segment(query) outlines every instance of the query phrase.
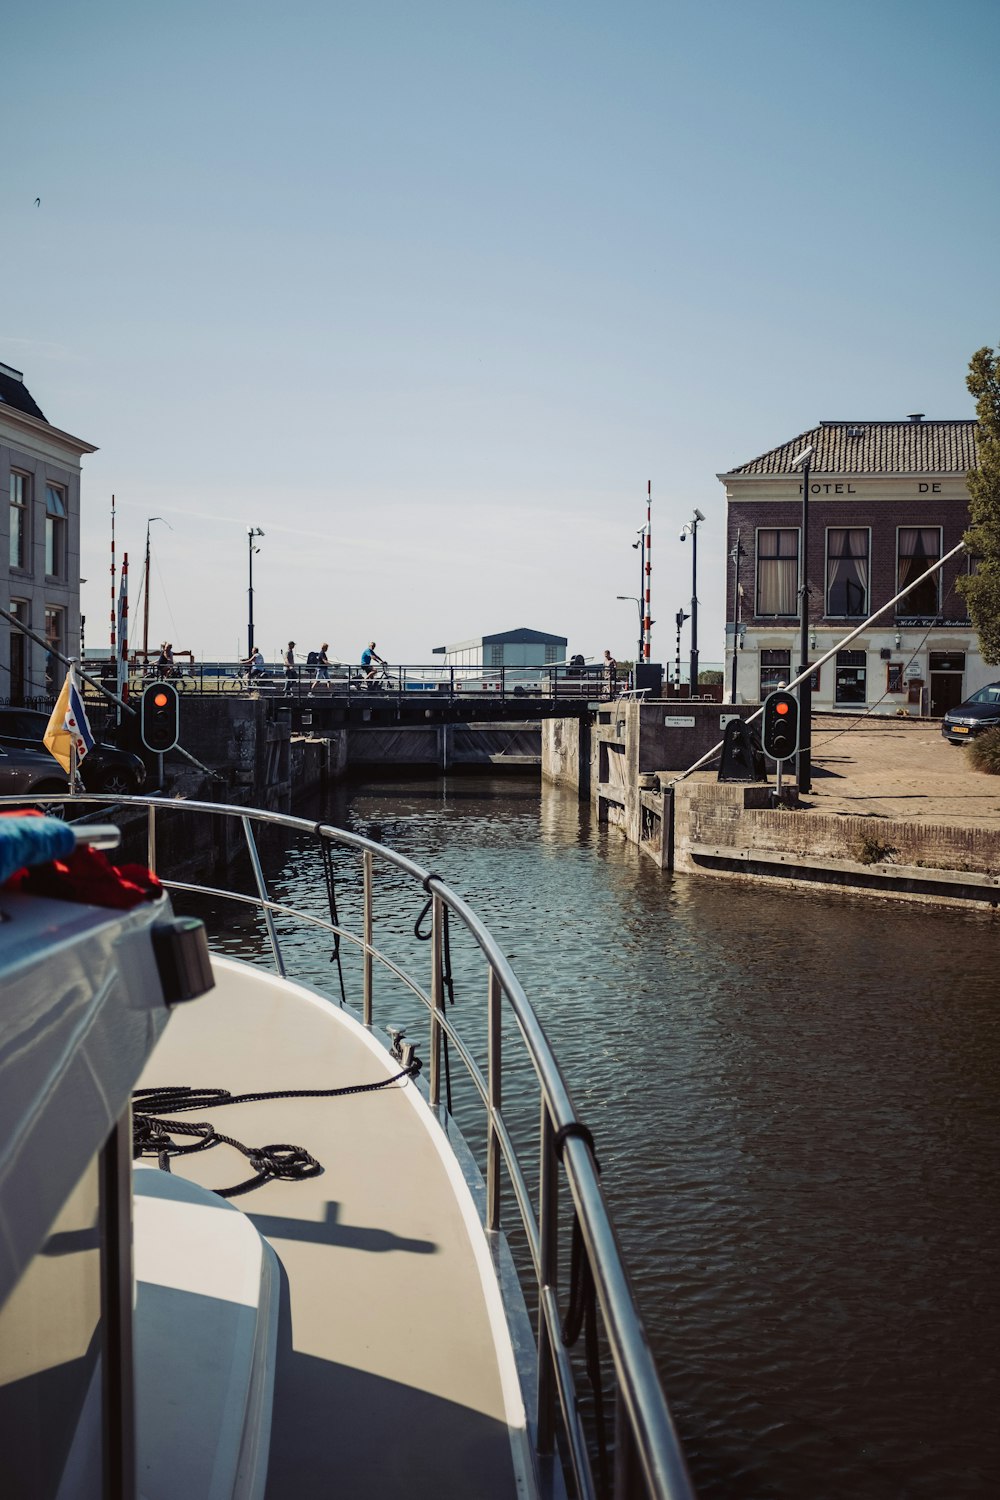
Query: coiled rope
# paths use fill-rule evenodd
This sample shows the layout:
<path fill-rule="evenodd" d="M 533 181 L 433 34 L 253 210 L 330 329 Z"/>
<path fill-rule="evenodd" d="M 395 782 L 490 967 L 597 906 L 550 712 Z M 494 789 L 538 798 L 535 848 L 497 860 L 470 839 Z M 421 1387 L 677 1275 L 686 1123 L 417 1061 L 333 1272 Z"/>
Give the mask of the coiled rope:
<path fill-rule="evenodd" d="M 215 1109 L 232 1105 L 278 1099 L 343 1097 L 378 1091 L 418 1074 L 422 1063 L 415 1056 L 412 1062 L 388 1078 L 371 1083 L 328 1089 L 281 1090 L 233 1095 L 226 1089 L 178 1086 L 138 1089 L 133 1092 L 133 1158 L 155 1157 L 161 1170 L 169 1172 L 171 1158 L 203 1151 L 220 1144 L 231 1146 L 248 1160 L 255 1175 L 228 1188 L 214 1189 L 224 1199 L 239 1196 L 274 1180 L 299 1181 L 323 1174 L 324 1167 L 302 1147 L 284 1142 L 251 1147 L 233 1137 L 218 1132 L 210 1122 L 185 1122 L 163 1119 L 164 1115 L 199 1109 Z"/>

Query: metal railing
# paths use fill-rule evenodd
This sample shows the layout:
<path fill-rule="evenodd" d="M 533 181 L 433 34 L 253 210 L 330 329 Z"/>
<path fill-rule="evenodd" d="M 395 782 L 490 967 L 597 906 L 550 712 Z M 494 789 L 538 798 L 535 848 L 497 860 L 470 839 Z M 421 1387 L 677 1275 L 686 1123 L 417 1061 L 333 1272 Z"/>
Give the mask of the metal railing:
<path fill-rule="evenodd" d="M 455 702 L 488 699 L 508 703 L 533 699 L 602 701 L 615 696 L 624 683 L 614 686 L 600 665 L 571 666 L 564 664 L 533 667 L 482 667 L 474 665 L 449 666 L 418 664 L 386 665 L 369 676 L 363 667 L 333 662 L 325 670 L 299 662 L 290 678 L 283 667 L 271 665 L 252 675 L 239 662 L 206 662 L 190 664 L 176 662 L 168 680 L 183 694 L 242 694 L 323 701 L 331 698 L 372 701 L 377 698 L 412 701 L 422 698 Z M 129 693 L 136 695 L 163 675 L 155 664 L 131 666 L 129 674 Z M 86 662 L 88 672 L 114 689 L 114 663 Z M 98 697 L 96 690 L 85 685 L 86 697 Z"/>
<path fill-rule="evenodd" d="M 542 1476 L 558 1461 L 570 1471 L 573 1492 L 583 1500 L 631 1500 L 644 1494 L 655 1500 L 693 1500 L 693 1490 L 602 1191 L 592 1146 L 544 1031 L 511 966 L 487 928 L 460 895 L 427 869 L 392 849 L 346 830 L 290 816 L 227 805 L 135 797 L 115 799 L 122 808 L 146 810 L 147 858 L 152 869 L 156 864 L 158 821 L 165 816 L 226 816 L 240 822 L 252 870 L 254 891 L 241 892 L 164 879 L 167 890 L 254 906 L 262 913 L 273 965 L 284 976 L 287 962 L 275 919 L 294 919 L 360 951 L 362 973 L 360 1015 L 366 1027 L 374 1024 L 376 970 L 390 972 L 426 1008 L 429 1024 L 428 1102 L 443 1121 L 441 1052 L 445 1040 L 462 1063 L 483 1108 L 485 1121 L 485 1228 L 492 1237 L 502 1232 L 501 1191 L 504 1168 L 527 1247 L 537 1306 L 536 1348 L 533 1373 L 538 1405 L 529 1419 Z M 609 1448 L 613 1468 L 604 1487 L 594 1460 L 594 1433 L 587 1430 L 571 1353 L 564 1342 L 558 1243 L 567 1223 L 560 1204 L 560 1181 L 565 1180 L 585 1262 L 593 1281 L 602 1334 L 612 1369 L 614 1432 Z M 255 835 L 256 825 L 286 829 L 355 854 L 360 862 L 361 932 L 271 899 Z M 426 984 L 377 946 L 374 920 L 377 874 L 384 867 L 409 877 L 428 896 L 431 908 L 430 976 Z M 485 1070 L 463 1040 L 445 1006 L 445 922 L 455 918 L 470 936 L 486 966 Z M 522 1041 L 540 1090 L 536 1204 L 503 1107 L 504 1006 L 515 1024 L 506 1034 Z M 81 794 L 57 799 L 71 812 L 90 804 L 106 805 L 110 799 Z"/>

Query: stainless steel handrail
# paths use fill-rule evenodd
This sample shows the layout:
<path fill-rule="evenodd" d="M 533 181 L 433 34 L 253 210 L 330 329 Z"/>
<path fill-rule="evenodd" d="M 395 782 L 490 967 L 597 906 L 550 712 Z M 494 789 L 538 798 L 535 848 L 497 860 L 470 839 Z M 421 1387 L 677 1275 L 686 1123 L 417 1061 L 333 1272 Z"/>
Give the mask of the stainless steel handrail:
<path fill-rule="evenodd" d="M 373 963 L 393 971 L 431 1013 L 433 1035 L 451 1037 L 487 1109 L 487 1228 L 500 1228 L 496 1156 L 506 1165 L 535 1270 L 539 1304 L 537 1437 L 541 1455 L 552 1454 L 555 1444 L 554 1414 L 557 1405 L 578 1491 L 583 1497 L 596 1495 L 570 1359 L 562 1343 L 555 1241 L 558 1219 L 558 1166 L 553 1145 L 557 1133 L 581 1124 L 566 1083 L 544 1031 L 506 957 L 487 928 L 460 895 L 415 861 L 359 834 L 289 815 L 231 805 L 144 797 L 109 797 L 80 793 L 31 796 L 34 803 L 56 802 L 71 807 L 98 804 L 147 809 L 149 849 L 155 850 L 154 825 L 158 812 L 222 814 L 239 820 L 246 834 L 257 891 L 254 896 L 172 881 L 172 889 L 233 899 L 262 908 L 277 971 L 285 971 L 274 914 L 288 915 L 340 935 L 363 951 L 365 1020 L 371 1025 Z M 580 1135 L 566 1134 L 561 1159 L 590 1269 L 617 1384 L 617 1409 L 626 1416 L 627 1434 L 622 1436 L 653 1500 L 694 1500 L 692 1486 L 603 1195 L 592 1152 Z M 509 1004 L 539 1084 L 542 1103 L 540 1134 L 540 1206 L 537 1220 L 520 1162 L 503 1118 L 499 1090 L 499 1026 L 495 1013 L 490 1023 L 490 1057 L 486 1079 L 452 1028 L 441 995 L 440 913 L 446 908 L 463 923 L 488 963 L 493 1012 L 498 989 Z M 320 837 L 363 856 L 363 937 L 268 898 L 252 832 L 255 822 Z M 406 873 L 432 894 L 435 923 L 430 994 L 373 944 L 372 884 L 376 859 Z M 632 1500 L 623 1487 L 629 1464 L 615 1464 L 615 1500 Z M 24 798 L 2 797 L 0 806 L 23 805 Z"/>

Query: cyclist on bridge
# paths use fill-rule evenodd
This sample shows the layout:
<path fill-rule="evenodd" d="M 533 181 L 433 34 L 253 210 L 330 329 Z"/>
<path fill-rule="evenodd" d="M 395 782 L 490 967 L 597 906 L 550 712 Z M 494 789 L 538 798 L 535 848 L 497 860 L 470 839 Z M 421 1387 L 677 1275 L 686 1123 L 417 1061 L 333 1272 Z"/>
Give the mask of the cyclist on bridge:
<path fill-rule="evenodd" d="M 361 664 L 369 681 L 373 680 L 377 675 L 375 663 L 385 666 L 384 659 L 377 655 L 375 650 L 376 644 L 373 640 L 361 653 Z"/>

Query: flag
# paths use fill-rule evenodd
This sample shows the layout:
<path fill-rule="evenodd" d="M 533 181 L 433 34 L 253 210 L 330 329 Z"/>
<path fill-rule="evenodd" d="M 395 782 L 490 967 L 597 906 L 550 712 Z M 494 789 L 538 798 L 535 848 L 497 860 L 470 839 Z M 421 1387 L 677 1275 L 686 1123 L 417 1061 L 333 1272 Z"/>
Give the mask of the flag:
<path fill-rule="evenodd" d="M 43 739 L 44 744 L 66 773 L 70 775 L 71 747 L 75 746 L 77 763 L 82 760 L 95 743 L 80 693 L 71 667 L 51 715 Z"/>

